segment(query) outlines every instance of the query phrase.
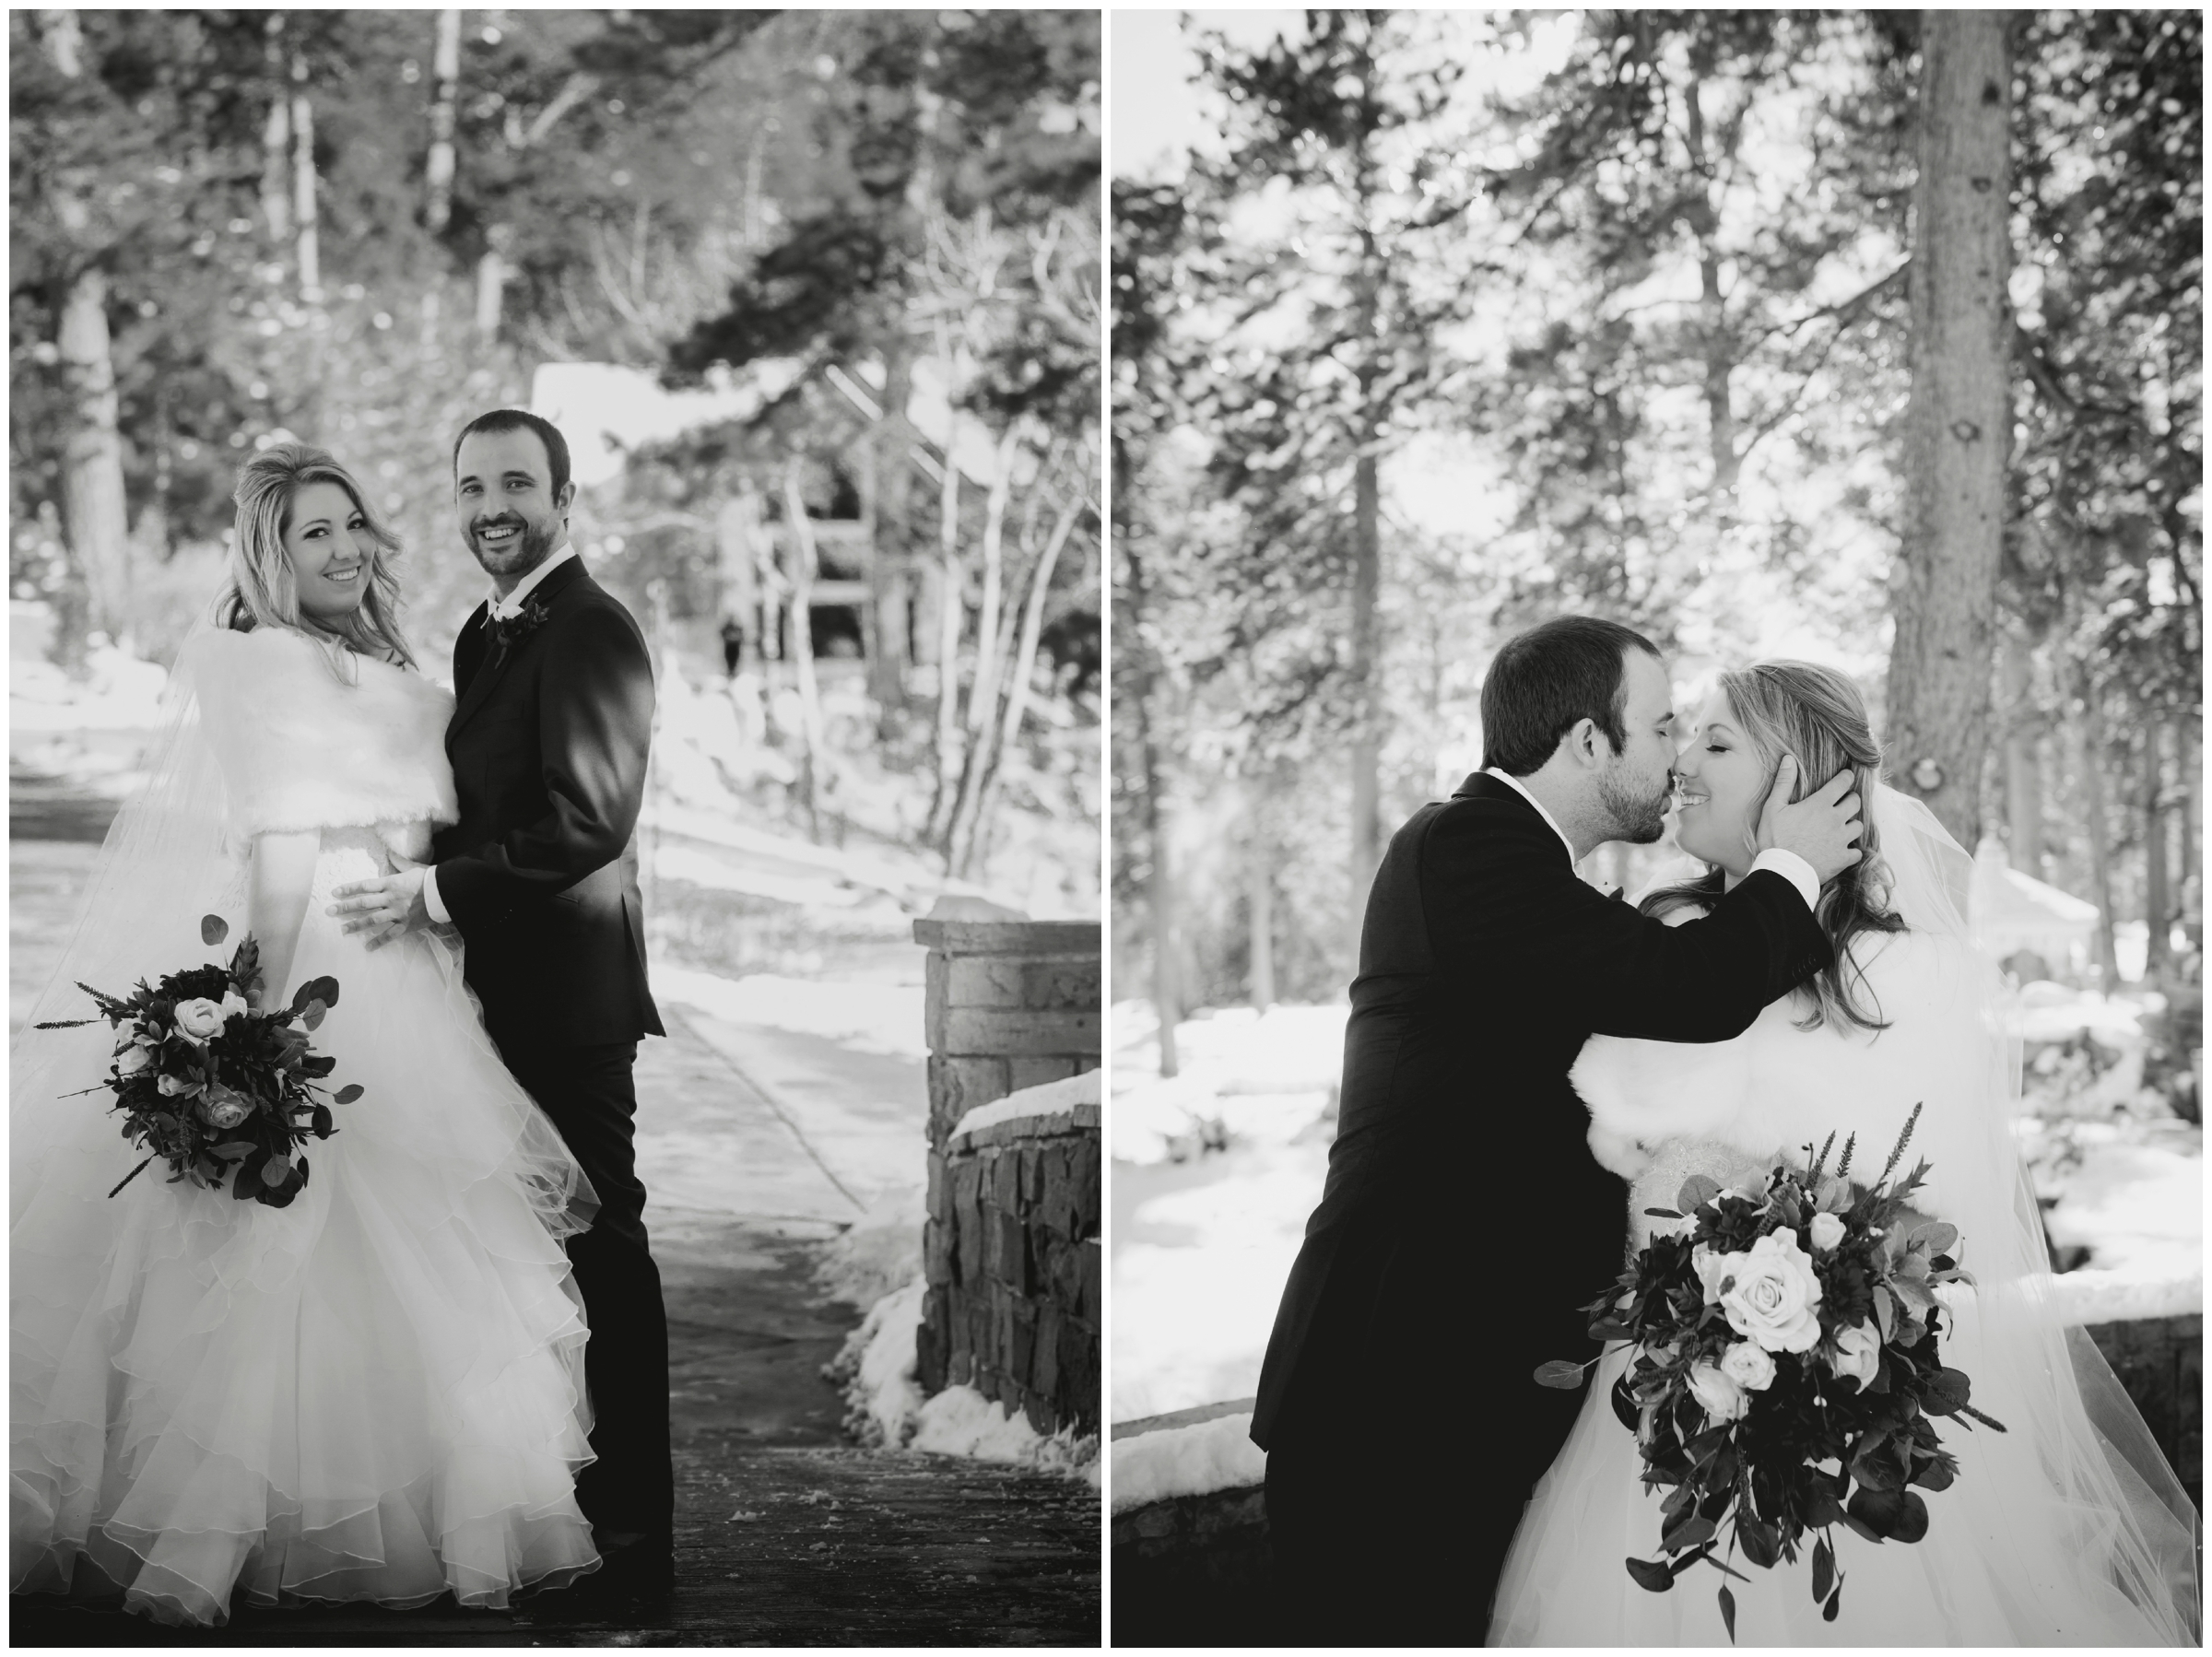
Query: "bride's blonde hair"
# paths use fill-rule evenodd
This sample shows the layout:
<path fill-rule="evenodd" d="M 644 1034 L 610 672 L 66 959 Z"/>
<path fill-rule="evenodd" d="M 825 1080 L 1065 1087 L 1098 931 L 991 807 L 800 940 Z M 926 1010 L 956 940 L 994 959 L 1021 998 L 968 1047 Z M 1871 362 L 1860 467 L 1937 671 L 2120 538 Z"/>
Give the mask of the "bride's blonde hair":
<path fill-rule="evenodd" d="M 1832 946 L 1834 960 L 1804 988 L 1815 1004 L 1797 1028 L 1810 1030 L 1833 1018 L 1868 1031 L 1888 1028 L 1877 1006 L 1871 1014 L 1861 1005 L 1846 972 L 1863 987 L 1864 974 L 1850 956 L 1849 945 L 1862 934 L 1903 932 L 1907 923 L 1887 907 L 1888 885 L 1868 806 L 1880 776 L 1881 754 L 1857 686 L 1842 672 L 1818 664 L 1783 660 L 1721 674 L 1718 684 L 1764 768 L 1763 793 L 1772 786 L 1784 753 L 1796 756 L 1799 769 L 1794 801 L 1850 769 L 1861 803 L 1860 862 L 1823 884 L 1816 914 Z M 1724 871 L 1713 865 L 1702 878 L 1653 891 L 1639 906 L 1654 917 L 1691 904 L 1709 906 L 1724 889 Z"/>
<path fill-rule="evenodd" d="M 297 441 L 277 443 L 254 455 L 241 467 L 234 493 L 236 517 L 229 581 L 215 603 L 215 624 L 232 630 L 250 631 L 261 627 L 280 627 L 315 636 L 335 634 L 354 651 L 412 667 L 417 664 L 398 625 L 399 597 L 395 563 L 402 543 L 376 512 L 357 480 L 327 451 Z M 300 606 L 293 567 L 283 541 L 292 504 L 300 488 L 315 483 L 334 483 L 347 493 L 363 520 L 368 550 L 361 604 L 335 629 L 307 620 Z"/>

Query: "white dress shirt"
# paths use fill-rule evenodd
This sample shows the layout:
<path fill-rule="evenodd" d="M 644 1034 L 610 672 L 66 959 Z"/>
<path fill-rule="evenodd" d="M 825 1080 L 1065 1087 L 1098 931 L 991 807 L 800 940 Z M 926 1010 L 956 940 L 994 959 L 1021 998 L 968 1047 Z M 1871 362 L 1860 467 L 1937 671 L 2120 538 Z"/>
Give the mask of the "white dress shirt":
<path fill-rule="evenodd" d="M 1816 911 L 1820 885 L 1811 865 L 1798 854 L 1775 847 L 1757 853 L 1749 872 L 1769 871 L 1782 875 L 1798 893 L 1809 911 Z M 1571 865 L 1580 863 L 1573 845 L 1549 812 L 1519 780 L 1492 766 L 1482 772 L 1506 783 L 1526 799 L 1566 847 Z"/>
<path fill-rule="evenodd" d="M 519 616 L 530 593 L 557 568 L 578 556 L 573 545 L 566 542 L 527 574 L 502 598 L 495 585 L 488 595 L 485 626 Z M 434 867 L 426 872 L 422 892 L 426 911 L 433 924 L 451 924 L 451 915 L 440 895 Z"/>

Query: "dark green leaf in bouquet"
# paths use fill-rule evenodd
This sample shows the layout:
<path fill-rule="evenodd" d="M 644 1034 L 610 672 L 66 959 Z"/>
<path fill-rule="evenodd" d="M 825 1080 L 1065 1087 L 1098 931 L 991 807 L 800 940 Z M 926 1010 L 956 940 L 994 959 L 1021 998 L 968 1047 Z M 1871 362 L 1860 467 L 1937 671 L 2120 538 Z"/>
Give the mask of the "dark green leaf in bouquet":
<path fill-rule="evenodd" d="M 1942 1367 L 1926 1378 L 1922 1397 L 1922 1406 L 1929 1416 L 1942 1416 L 1957 1414 L 1971 1401 L 1971 1381 L 1963 1371 Z"/>
<path fill-rule="evenodd" d="M 1718 1528 L 1714 1522 L 1692 1511 L 1662 1534 L 1662 1550 L 1671 1555 L 1698 1545 L 1716 1536 Z"/>
<path fill-rule="evenodd" d="M 235 1200 L 250 1200 L 257 1194 L 261 1185 L 259 1171 L 260 1167 L 266 1159 L 266 1153 L 248 1158 L 238 1162 L 231 1177 L 231 1194 Z"/>
<path fill-rule="evenodd" d="M 326 1106 L 317 1104 L 312 1108 L 311 1131 L 316 1138 L 326 1138 L 335 1131 L 331 1112 Z"/>
<path fill-rule="evenodd" d="M 1720 1194 L 1723 1189 L 1718 1182 L 1702 1174 L 1692 1174 L 1686 1179 L 1677 1193 L 1677 1207 L 1684 1215 L 1691 1214 Z"/>
<path fill-rule="evenodd" d="M 258 1147 L 247 1141 L 232 1141 L 213 1146 L 212 1155 L 225 1161 L 235 1162 L 255 1151 Z"/>
<path fill-rule="evenodd" d="M 1817 1601 L 1826 1600 L 1834 1585 L 1834 1562 L 1833 1556 L 1825 1540 L 1817 1540 L 1812 1553 L 1812 1596 Z"/>
<path fill-rule="evenodd" d="M 1959 1235 L 1956 1228 L 1947 1222 L 1934 1220 L 1916 1228 L 1908 1238 L 1908 1247 L 1922 1251 L 1930 1257 L 1945 1254 L 1956 1244 Z"/>
<path fill-rule="evenodd" d="M 1772 1567 L 1780 1557 L 1780 1544 L 1777 1533 L 1762 1521 L 1747 1513 L 1741 1513 L 1736 1522 L 1736 1537 L 1746 1556 L 1752 1563 L 1764 1569 Z"/>
<path fill-rule="evenodd" d="M 1735 1606 L 1734 1597 L 1728 1587 L 1724 1583 L 1718 1591 L 1718 1602 L 1731 1643 L 1735 1641 Z"/>
<path fill-rule="evenodd" d="M 1624 1373 L 1609 1391 L 1609 1396 L 1615 1414 L 1623 1426 L 1632 1432 L 1637 1430 L 1641 1422 L 1641 1408 L 1636 1403 L 1630 1389 L 1628 1375 Z"/>
<path fill-rule="evenodd" d="M 312 1031 L 319 1028 L 328 1010 L 327 1005 L 318 999 L 310 1002 L 300 1014 L 300 1022 L 307 1030 Z"/>
<path fill-rule="evenodd" d="M 1808 1527 L 1824 1529 L 1843 1522 L 1844 1514 L 1839 1495 L 1829 1480 L 1823 1477 L 1815 1480 L 1807 1500 L 1805 1522 Z"/>
<path fill-rule="evenodd" d="M 1665 1562 L 1651 1562 L 1630 1557 L 1626 1562 L 1629 1573 L 1639 1585 L 1651 1592 L 1661 1592 L 1670 1590 L 1674 1581 L 1673 1573 Z"/>
<path fill-rule="evenodd" d="M 1823 1620 L 1831 1623 L 1836 1620 L 1839 1613 L 1841 1589 L 1839 1585 L 1828 1597 L 1822 1608 Z"/>
<path fill-rule="evenodd" d="M 1846 1513 L 1847 1522 L 1853 1522 L 1853 1528 L 1877 1540 L 1894 1540 L 1914 1544 L 1926 1534 L 1928 1517 L 1925 1504 L 1918 1496 L 1902 1489 L 1861 1489 L 1853 1494 Z"/>
<path fill-rule="evenodd" d="M 229 928 L 227 923 L 219 915 L 206 914 L 201 922 L 201 935 L 205 946 L 213 946 L 220 945 L 229 935 Z"/>
<path fill-rule="evenodd" d="M 1654 1207 L 1648 1207 L 1642 1212 L 1648 1216 L 1672 1220 L 1679 1220 L 1685 1217 L 1684 1214 L 1676 1210 Z"/>
<path fill-rule="evenodd" d="M 1732 1425 L 1721 1425 L 1699 1433 L 1685 1445 L 1686 1451 L 1694 1464 L 1702 1465 L 1717 1454 L 1727 1443 L 1733 1430 Z"/>
<path fill-rule="evenodd" d="M 1535 1372 L 1536 1384 L 1561 1390 L 1577 1390 L 1582 1386 L 1586 1367 L 1563 1360 L 1550 1360 L 1538 1367 Z M 340 1103 L 352 1102 L 347 1098 L 347 1092 L 358 1098 L 362 1090 L 357 1086 L 341 1092 L 336 1098 Z"/>
<path fill-rule="evenodd" d="M 1946 1453 L 1922 1462 L 1915 1469 L 1909 1482 L 1924 1489 L 1939 1492 L 1949 1487 L 1956 1480 L 1956 1462 Z"/>
<path fill-rule="evenodd" d="M 351 1104 L 362 1097 L 365 1090 L 359 1084 L 348 1084 L 338 1091 L 334 1097 L 335 1102 L 343 1105 Z"/>
<path fill-rule="evenodd" d="M 301 1062 L 300 1068 L 309 1075 L 320 1077 L 328 1075 L 335 1068 L 336 1060 L 334 1054 L 307 1055 Z"/>
<path fill-rule="evenodd" d="M 310 986 L 315 999 L 322 1001 L 327 1008 L 335 1008 L 339 999 L 339 984 L 336 978 L 325 975 L 315 980 Z"/>

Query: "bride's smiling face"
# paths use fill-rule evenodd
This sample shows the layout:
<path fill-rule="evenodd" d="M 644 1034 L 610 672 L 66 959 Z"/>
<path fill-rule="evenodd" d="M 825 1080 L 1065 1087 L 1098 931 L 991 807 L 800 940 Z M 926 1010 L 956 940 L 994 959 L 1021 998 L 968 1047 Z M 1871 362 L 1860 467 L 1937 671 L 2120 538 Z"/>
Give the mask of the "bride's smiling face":
<path fill-rule="evenodd" d="M 1752 746 L 1724 692 L 1716 688 L 1700 708 L 1690 738 L 1676 760 L 1678 806 L 1677 841 L 1684 852 L 1740 876 L 1747 871 L 1755 853 L 1755 830 L 1771 781 L 1765 764 Z"/>
<path fill-rule="evenodd" d="M 282 540 L 291 565 L 300 610 L 317 621 L 341 624 L 359 607 L 368 584 L 375 546 L 366 533 L 366 519 L 346 489 L 332 482 L 313 482 L 301 487 L 292 498 Z"/>

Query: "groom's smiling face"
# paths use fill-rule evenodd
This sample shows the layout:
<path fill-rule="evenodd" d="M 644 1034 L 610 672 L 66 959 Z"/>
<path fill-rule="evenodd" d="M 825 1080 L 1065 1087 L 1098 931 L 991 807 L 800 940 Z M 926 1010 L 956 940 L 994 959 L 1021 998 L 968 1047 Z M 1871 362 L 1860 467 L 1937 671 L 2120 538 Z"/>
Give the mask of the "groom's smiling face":
<path fill-rule="evenodd" d="M 575 488 L 571 481 L 556 499 L 551 487 L 551 464 L 544 444 L 535 432 L 526 429 L 471 431 L 462 441 L 455 461 L 456 510 L 463 537 L 480 565 L 495 578 L 520 578 L 540 564 L 568 535 L 566 514 Z"/>
<path fill-rule="evenodd" d="M 1652 843 L 1661 838 L 1673 790 L 1677 736 L 1670 680 L 1662 663 L 1642 651 L 1631 649 L 1624 656 L 1624 745 L 1598 775 L 1598 795 L 1616 828 L 1611 838 L 1633 843 Z"/>

